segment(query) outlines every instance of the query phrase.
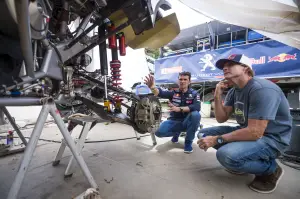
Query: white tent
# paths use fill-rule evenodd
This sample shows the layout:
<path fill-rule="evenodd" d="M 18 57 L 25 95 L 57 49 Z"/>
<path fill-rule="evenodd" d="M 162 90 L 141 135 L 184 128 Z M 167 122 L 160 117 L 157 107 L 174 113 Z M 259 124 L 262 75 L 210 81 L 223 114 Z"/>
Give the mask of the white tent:
<path fill-rule="evenodd" d="M 300 49 L 300 15 L 298 7 L 295 0 L 232 0 L 228 1 L 222 0 L 178 0 L 192 9 L 210 18 L 227 23 L 249 28 L 250 28 L 268 37 L 286 44 Z M 190 20 L 196 20 L 195 18 Z"/>

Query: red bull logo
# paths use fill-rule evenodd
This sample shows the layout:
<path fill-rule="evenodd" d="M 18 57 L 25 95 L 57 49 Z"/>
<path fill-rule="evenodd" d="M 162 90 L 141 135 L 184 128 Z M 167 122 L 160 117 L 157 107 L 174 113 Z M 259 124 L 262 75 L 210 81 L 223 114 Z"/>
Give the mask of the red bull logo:
<path fill-rule="evenodd" d="M 284 62 L 290 60 L 297 60 L 297 56 L 296 58 L 297 53 L 293 54 L 294 55 L 290 54 L 283 53 L 276 56 L 272 57 L 270 57 L 268 59 L 268 63 L 273 62 Z"/>
<path fill-rule="evenodd" d="M 252 58 L 249 59 L 251 60 L 253 65 L 265 64 L 266 62 L 266 56 L 262 56 L 258 59 Z"/>
<path fill-rule="evenodd" d="M 236 55 L 234 54 L 231 55 L 227 58 L 230 60 L 231 60 L 235 59 Z"/>

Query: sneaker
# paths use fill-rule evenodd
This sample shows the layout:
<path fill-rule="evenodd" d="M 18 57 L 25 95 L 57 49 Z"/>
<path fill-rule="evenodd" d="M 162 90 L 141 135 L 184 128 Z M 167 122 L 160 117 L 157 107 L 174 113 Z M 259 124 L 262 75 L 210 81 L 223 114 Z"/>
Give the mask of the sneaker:
<path fill-rule="evenodd" d="M 173 136 L 171 140 L 173 143 L 178 143 L 178 136 Z"/>
<path fill-rule="evenodd" d="M 256 176 L 254 180 L 250 183 L 249 188 L 259 193 L 271 193 L 276 189 L 278 184 L 284 173 L 284 171 L 278 164 L 277 167 L 274 173 L 269 175 L 260 176 Z"/>
<path fill-rule="evenodd" d="M 191 142 L 186 143 L 188 142 L 185 142 L 184 151 L 184 153 L 192 153 L 193 152 L 192 143 L 193 142 L 190 143 Z"/>
<path fill-rule="evenodd" d="M 232 170 L 225 168 L 225 172 L 226 171 L 232 174 L 237 175 L 242 175 L 247 174 L 245 172 L 241 172 Z"/>

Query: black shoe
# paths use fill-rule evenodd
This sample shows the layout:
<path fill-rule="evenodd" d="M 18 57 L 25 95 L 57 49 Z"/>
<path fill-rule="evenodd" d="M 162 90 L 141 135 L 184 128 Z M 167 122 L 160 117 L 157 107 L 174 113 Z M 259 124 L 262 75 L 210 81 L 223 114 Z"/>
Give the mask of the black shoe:
<path fill-rule="evenodd" d="M 277 187 L 278 184 L 284 173 L 284 171 L 278 164 L 277 167 L 274 173 L 269 175 L 260 176 L 256 176 L 254 180 L 250 183 L 249 188 L 253 190 L 254 191 L 261 193 L 270 193 L 274 191 Z"/>

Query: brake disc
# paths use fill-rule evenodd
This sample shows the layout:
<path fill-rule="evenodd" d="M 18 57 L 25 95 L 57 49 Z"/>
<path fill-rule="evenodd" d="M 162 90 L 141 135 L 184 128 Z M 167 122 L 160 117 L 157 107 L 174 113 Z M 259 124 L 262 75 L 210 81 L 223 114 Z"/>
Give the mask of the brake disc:
<path fill-rule="evenodd" d="M 145 133 L 157 130 L 160 124 L 162 115 L 162 108 L 160 103 L 157 97 L 153 96 L 148 96 L 143 98 L 138 102 L 137 103 L 135 108 L 134 121 L 136 125 L 140 131 L 140 133 Z"/>

